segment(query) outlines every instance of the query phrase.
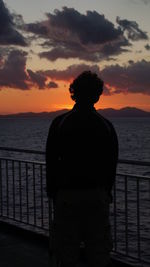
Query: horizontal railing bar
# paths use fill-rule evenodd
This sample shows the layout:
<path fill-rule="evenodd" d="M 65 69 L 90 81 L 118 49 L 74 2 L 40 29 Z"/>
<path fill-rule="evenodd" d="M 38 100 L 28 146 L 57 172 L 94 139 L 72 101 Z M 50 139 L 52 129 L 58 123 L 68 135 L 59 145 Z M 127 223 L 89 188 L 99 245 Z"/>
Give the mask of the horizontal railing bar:
<path fill-rule="evenodd" d="M 0 147 L 0 150 L 7 151 L 16 152 L 20 152 L 27 153 L 36 154 L 45 155 L 45 152 L 43 151 L 32 150 L 26 149 L 10 148 L 8 147 Z"/>
<path fill-rule="evenodd" d="M 25 160 L 15 159 L 7 157 L 0 157 L 0 160 L 3 160 L 16 162 L 27 163 L 31 164 L 44 165 L 47 163 L 44 161 L 40 162 L 42 161 L 31 161 Z M 137 179 L 141 179 L 150 180 L 150 177 L 147 176 L 135 175 L 128 173 L 123 173 L 117 172 L 117 175 L 123 176 L 127 175 L 129 177 Z"/>
<path fill-rule="evenodd" d="M 144 161 L 134 160 L 130 160 L 120 159 L 119 158 L 118 163 L 123 164 L 127 164 L 131 165 L 129 164 L 133 165 L 146 166 L 150 166 L 150 162 Z"/>
<path fill-rule="evenodd" d="M 0 147 L 0 150 L 6 151 L 17 152 L 29 153 L 34 154 L 45 155 L 45 151 L 32 150 L 28 149 L 11 148 L 9 147 Z M 144 166 L 150 166 L 150 162 L 145 161 L 133 160 L 120 159 L 119 158 L 118 163 L 124 164 Z"/>
<path fill-rule="evenodd" d="M 146 176 L 139 175 L 135 175 L 128 173 L 123 173 L 117 172 L 117 175 L 121 176 L 125 176 L 137 179 L 139 180 L 140 179 L 145 180 L 143 179 L 147 180 L 150 180 L 150 177 Z"/>
<path fill-rule="evenodd" d="M 42 161 L 32 161 L 24 160 L 16 159 L 5 157 L 0 157 L 0 160 L 4 160 L 16 162 L 28 163 L 40 165 L 44 165 L 47 163 L 44 161 L 40 162 Z"/>

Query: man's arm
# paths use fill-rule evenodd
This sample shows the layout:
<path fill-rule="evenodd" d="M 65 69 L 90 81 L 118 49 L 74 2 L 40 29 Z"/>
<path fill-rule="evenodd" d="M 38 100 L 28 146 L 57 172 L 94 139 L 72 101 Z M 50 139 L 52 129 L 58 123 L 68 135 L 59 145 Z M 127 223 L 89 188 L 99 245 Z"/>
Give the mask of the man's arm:
<path fill-rule="evenodd" d="M 112 187 L 115 181 L 116 173 L 116 172 L 118 160 L 119 151 L 119 147 L 117 135 L 115 130 L 112 126 L 112 149 L 113 153 L 112 158 Z"/>
<path fill-rule="evenodd" d="M 109 168 L 110 172 L 109 176 L 109 180 L 108 187 L 110 193 L 115 182 L 116 172 L 118 160 L 119 148 L 118 140 L 116 132 L 112 124 L 111 125 L 111 136 L 110 153 L 110 160 L 109 164 L 110 164 Z"/>
<path fill-rule="evenodd" d="M 47 193 L 50 198 L 54 198 L 56 194 L 57 190 L 57 170 L 58 166 L 57 166 L 59 154 L 58 153 L 58 136 L 57 125 L 57 121 L 58 120 L 54 119 L 50 127 L 47 140 L 46 147 L 46 177 Z"/>

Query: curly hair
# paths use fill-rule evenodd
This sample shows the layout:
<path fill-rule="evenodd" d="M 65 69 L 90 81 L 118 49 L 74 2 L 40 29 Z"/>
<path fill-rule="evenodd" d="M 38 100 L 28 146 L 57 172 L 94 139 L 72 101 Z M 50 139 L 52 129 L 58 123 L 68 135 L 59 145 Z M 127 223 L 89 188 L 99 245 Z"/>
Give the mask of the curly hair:
<path fill-rule="evenodd" d="M 79 75 L 70 85 L 69 90 L 71 94 L 71 98 L 76 102 L 82 102 L 92 104 L 96 103 L 99 99 L 99 98 L 103 91 L 103 87 L 104 83 L 97 75 L 96 73 L 92 73 L 91 71 L 85 71 Z"/>

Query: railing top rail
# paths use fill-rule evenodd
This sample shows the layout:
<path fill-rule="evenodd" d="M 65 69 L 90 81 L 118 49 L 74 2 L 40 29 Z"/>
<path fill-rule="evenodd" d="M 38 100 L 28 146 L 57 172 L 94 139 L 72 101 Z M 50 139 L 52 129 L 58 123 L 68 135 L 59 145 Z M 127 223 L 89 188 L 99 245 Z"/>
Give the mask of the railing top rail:
<path fill-rule="evenodd" d="M 47 163 L 44 161 L 37 161 L 29 160 L 19 159 L 15 159 L 8 157 L 0 157 L 0 162 L 1 160 L 10 161 L 23 163 L 27 163 L 30 164 L 28 163 L 33 164 L 44 165 Z"/>
<path fill-rule="evenodd" d="M 118 163 L 125 164 L 133 165 L 146 166 L 150 166 L 150 162 L 147 161 L 133 160 L 120 159 L 119 158 Z"/>
<path fill-rule="evenodd" d="M 128 173 L 125 173 L 117 172 L 117 175 L 129 178 L 132 178 L 137 180 L 138 178 L 138 180 L 142 179 L 143 181 L 143 179 L 148 180 L 150 181 L 150 177 L 148 176 L 136 175 Z"/>
<path fill-rule="evenodd" d="M 4 151 L 19 152 L 27 153 L 36 154 L 45 155 L 45 152 L 43 151 L 34 150 L 24 149 L 15 148 L 5 147 L 0 147 L 0 150 Z"/>
<path fill-rule="evenodd" d="M 28 149 L 13 148 L 7 147 L 0 147 L 0 150 L 5 151 L 15 152 L 19 152 L 33 154 L 45 155 L 45 151 L 32 150 Z M 118 163 L 131 165 L 146 166 L 150 166 L 150 162 L 146 161 L 132 160 L 120 159 L 119 158 Z"/>

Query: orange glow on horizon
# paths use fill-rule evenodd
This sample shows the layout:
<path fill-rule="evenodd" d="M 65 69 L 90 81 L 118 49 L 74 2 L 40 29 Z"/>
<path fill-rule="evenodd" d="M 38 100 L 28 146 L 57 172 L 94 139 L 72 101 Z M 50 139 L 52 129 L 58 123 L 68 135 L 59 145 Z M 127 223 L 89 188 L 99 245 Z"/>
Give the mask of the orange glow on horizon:
<path fill-rule="evenodd" d="M 25 112 L 41 112 L 48 111 L 46 112 L 54 111 L 62 109 L 70 109 L 74 106 L 74 101 L 70 98 L 70 94 L 68 89 L 69 85 L 63 82 L 59 82 L 59 88 L 53 89 L 48 89 L 42 90 L 34 89 L 25 91 L 21 90 L 11 89 L 5 89 L 0 91 L 0 114 L 11 114 Z M 150 112 L 150 96 L 142 94 L 114 94 L 110 96 L 101 95 L 99 102 L 95 104 L 96 109 L 100 109 L 109 108 L 119 109 L 128 106 L 132 107 L 136 107 Z"/>

